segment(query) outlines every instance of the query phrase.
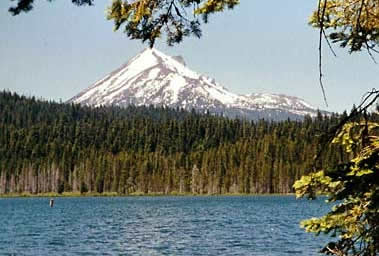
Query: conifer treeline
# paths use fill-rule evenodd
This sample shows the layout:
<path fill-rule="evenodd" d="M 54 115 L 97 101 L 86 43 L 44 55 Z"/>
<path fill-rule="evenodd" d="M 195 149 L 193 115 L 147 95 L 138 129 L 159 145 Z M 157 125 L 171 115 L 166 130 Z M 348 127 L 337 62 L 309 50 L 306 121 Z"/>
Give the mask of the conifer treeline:
<path fill-rule="evenodd" d="M 0 193 L 21 192 L 41 193 L 46 192 L 116 192 L 122 194 L 139 193 L 183 193 L 206 194 L 237 193 L 285 193 L 292 192 L 292 183 L 302 175 L 310 171 L 314 156 L 319 148 L 319 135 L 338 122 L 337 116 L 325 117 L 319 116 L 313 120 L 307 116 L 304 121 L 269 122 L 262 120 L 255 122 L 228 119 L 207 114 L 203 115 L 192 112 L 151 107 L 105 108 L 94 108 L 36 100 L 8 92 L 0 92 Z M 347 156 L 338 148 L 325 149 L 320 165 L 331 165 L 346 160 Z"/>

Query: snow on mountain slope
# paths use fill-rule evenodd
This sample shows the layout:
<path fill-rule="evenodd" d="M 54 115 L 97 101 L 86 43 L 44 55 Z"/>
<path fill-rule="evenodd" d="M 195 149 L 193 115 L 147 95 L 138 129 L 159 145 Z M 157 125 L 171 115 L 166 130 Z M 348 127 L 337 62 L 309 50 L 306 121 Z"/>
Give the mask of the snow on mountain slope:
<path fill-rule="evenodd" d="M 230 92 L 219 84 L 213 79 L 195 72 L 187 67 L 184 60 L 181 56 L 170 57 L 155 49 L 147 48 L 127 63 L 94 84 L 68 101 L 92 106 L 111 105 L 126 106 L 130 104 L 139 106 L 144 105 L 155 105 L 171 107 L 181 107 L 189 110 L 193 108 L 201 111 L 208 110 L 215 113 L 222 113 L 227 116 L 233 117 L 237 116 L 250 119 L 267 118 L 279 120 L 289 118 L 300 118 L 305 115 L 315 116 L 316 111 L 312 106 L 301 99 L 294 97 L 276 94 L 257 93 L 246 95 L 238 95 Z"/>

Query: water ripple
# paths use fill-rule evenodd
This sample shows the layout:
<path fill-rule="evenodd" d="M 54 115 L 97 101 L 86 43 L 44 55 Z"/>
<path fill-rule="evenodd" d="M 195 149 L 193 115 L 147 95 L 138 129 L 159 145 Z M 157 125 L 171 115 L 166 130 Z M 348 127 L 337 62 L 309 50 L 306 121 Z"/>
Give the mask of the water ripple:
<path fill-rule="evenodd" d="M 256 256 L 309 255 L 318 255 L 317 252 L 325 242 L 325 238 L 304 233 L 299 227 L 299 221 L 304 218 L 323 215 L 327 210 L 321 200 L 310 202 L 287 196 L 260 196 L 256 197 L 140 197 L 108 198 L 58 198 L 53 209 L 48 206 L 48 199 L 38 198 L 16 199 L 0 199 L 0 255 L 171 255 L 252 255 Z"/>

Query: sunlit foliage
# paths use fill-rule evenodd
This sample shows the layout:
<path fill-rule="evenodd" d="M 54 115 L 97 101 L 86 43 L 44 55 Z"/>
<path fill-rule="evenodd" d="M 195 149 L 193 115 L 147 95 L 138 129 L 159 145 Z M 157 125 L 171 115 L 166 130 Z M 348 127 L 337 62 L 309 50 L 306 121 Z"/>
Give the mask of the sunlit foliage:
<path fill-rule="evenodd" d="M 184 37 L 192 35 L 198 37 L 202 36 L 200 27 L 201 23 L 200 16 L 204 22 L 208 22 L 208 14 L 216 12 L 220 12 L 227 8 L 231 9 L 240 2 L 237 0 L 173 0 L 169 1 L 165 0 L 146 0 L 130 1 L 114 0 L 112 4 L 108 9 L 107 15 L 108 19 L 113 20 L 115 24 L 115 30 L 119 29 L 121 25 L 125 25 L 124 29 L 128 36 L 133 39 L 138 39 L 149 42 L 152 47 L 157 37 L 158 39 L 164 31 L 167 35 L 167 43 L 170 45 L 181 42 Z"/>
<path fill-rule="evenodd" d="M 346 163 L 340 164 L 330 169 L 320 171 L 303 177 L 295 183 L 294 187 L 298 197 L 305 197 L 313 198 L 318 194 L 328 195 L 328 201 L 334 204 L 332 210 L 327 214 L 319 218 L 311 218 L 302 222 L 302 226 L 309 232 L 313 232 L 317 234 L 324 233 L 337 237 L 337 241 L 329 242 L 321 252 L 332 255 L 342 255 L 371 256 L 378 255 L 379 251 L 379 142 L 379 124 L 371 122 L 354 122 L 346 124 L 338 135 L 334 139 L 332 143 L 342 145 L 345 152 L 353 155 L 352 159 Z"/>
<path fill-rule="evenodd" d="M 325 0 L 319 2 L 319 7 L 311 16 L 309 21 L 312 26 L 323 29 L 328 32 L 328 36 L 334 43 L 340 43 L 340 46 L 349 48 L 351 53 L 363 49 L 378 51 L 375 49 L 378 45 L 379 41 L 379 1 L 375 0 Z"/>

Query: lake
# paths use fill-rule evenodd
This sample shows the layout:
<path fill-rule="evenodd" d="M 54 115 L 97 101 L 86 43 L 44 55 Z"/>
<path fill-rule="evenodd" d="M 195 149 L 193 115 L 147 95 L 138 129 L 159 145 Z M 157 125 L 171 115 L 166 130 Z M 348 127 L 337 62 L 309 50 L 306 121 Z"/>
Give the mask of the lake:
<path fill-rule="evenodd" d="M 301 219 L 324 214 L 328 209 L 322 198 L 314 201 L 297 200 L 292 196 L 216 196 L 202 197 L 144 197 L 56 198 L 54 208 L 49 208 L 49 198 L 22 198 L 0 199 L 0 255 L 146 255 L 249 255 L 264 256 L 295 255 L 320 255 L 316 253 L 327 240 L 325 237 L 316 237 L 312 234 L 305 233 L 298 225 Z"/>

